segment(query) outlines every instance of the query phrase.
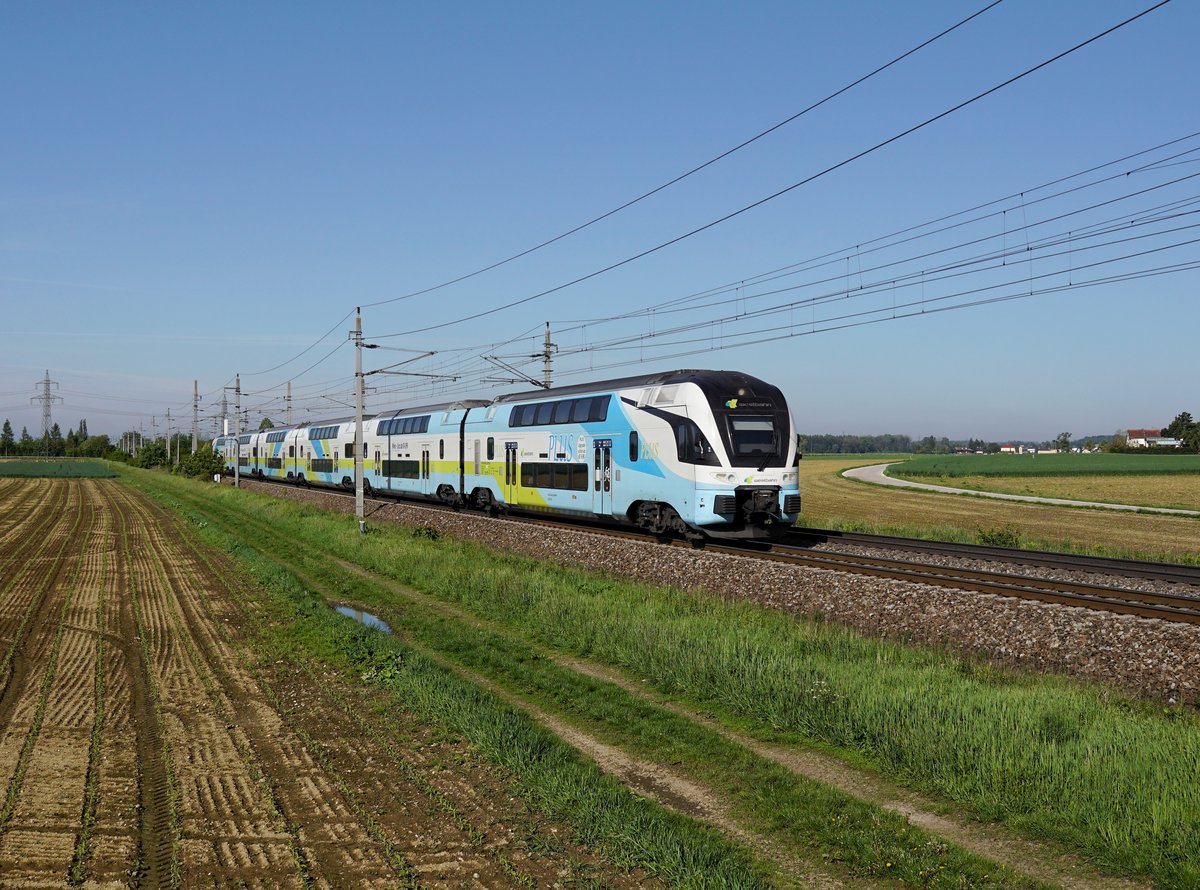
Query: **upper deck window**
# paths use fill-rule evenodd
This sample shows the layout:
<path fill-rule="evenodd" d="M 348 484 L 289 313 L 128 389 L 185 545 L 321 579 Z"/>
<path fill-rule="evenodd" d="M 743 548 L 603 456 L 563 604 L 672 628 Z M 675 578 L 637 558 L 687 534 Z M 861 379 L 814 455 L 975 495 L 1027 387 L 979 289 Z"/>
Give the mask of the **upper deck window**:
<path fill-rule="evenodd" d="M 511 410 L 509 418 L 510 426 L 517 427 L 572 423 L 601 422 L 606 421 L 610 396 L 602 395 L 514 406 Z"/>

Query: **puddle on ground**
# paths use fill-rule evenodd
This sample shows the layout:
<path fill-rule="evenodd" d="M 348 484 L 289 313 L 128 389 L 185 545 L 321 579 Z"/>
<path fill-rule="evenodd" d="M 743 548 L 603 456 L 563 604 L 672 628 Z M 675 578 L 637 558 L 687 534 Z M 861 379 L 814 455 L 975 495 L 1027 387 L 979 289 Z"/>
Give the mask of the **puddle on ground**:
<path fill-rule="evenodd" d="M 390 626 L 380 618 L 369 612 L 360 610 L 344 605 L 339 605 L 334 608 L 338 613 L 351 618 L 364 625 L 388 634 L 392 632 Z"/>

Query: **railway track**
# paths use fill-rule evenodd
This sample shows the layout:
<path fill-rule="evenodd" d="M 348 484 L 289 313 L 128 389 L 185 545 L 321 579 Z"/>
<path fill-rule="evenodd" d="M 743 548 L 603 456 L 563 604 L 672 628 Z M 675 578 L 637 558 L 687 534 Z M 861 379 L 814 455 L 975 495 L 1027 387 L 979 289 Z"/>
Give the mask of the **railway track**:
<path fill-rule="evenodd" d="M 1111 559 L 867 535 L 808 528 L 796 530 L 786 543 L 763 545 L 704 543 L 705 551 L 772 560 L 794 565 L 911 582 L 1183 623 L 1200 624 L 1200 569 L 1190 566 Z M 902 552 L 946 555 L 961 558 L 1003 561 L 1016 564 L 1170 583 L 1176 589 L 1163 593 L 1071 580 L 1056 580 L 1019 572 L 1002 572 L 936 564 L 910 559 L 870 556 L 834 551 L 813 551 L 812 544 L 830 542 L 887 548 Z M 570 528 L 645 541 L 649 535 L 592 522 L 509 515 L 506 520 L 549 527 Z M 374 503 L 398 502 L 433 509 L 450 510 L 454 508 L 426 501 L 371 497 Z M 321 488 L 322 493 L 352 498 L 352 494 Z M 665 542 L 684 547 L 695 546 L 685 541 Z"/>
<path fill-rule="evenodd" d="M 1200 585 L 1200 566 L 1196 566 L 1068 554 L 1044 551 L 958 543 L 801 527 L 795 527 L 789 534 L 788 543 L 798 546 L 828 543 L 948 556 L 961 558 L 1002 562 L 1075 571 L 1085 571 L 1116 576 L 1195 585 Z"/>

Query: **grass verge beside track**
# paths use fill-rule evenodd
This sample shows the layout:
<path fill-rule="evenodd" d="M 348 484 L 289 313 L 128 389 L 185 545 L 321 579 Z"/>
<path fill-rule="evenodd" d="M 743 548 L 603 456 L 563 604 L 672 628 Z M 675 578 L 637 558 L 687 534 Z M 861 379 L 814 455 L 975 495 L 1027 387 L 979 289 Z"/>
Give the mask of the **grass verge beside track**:
<path fill-rule="evenodd" d="M 645 852 L 645 838 L 605 838 L 613 823 L 598 819 L 594 794 L 561 794 L 560 764 L 578 763 L 552 735 L 436 665 L 441 658 L 464 666 L 629 750 L 674 762 L 727 796 L 741 820 L 790 850 L 835 862 L 852 875 L 889 878 L 909 886 L 1023 886 L 1029 883 L 910 827 L 890 814 L 787 773 L 708 731 L 601 682 L 564 671 L 539 654 L 539 647 L 588 657 L 645 678 L 663 692 L 690 701 L 764 739 L 817 742 L 840 749 L 887 774 L 958 801 L 983 818 L 998 819 L 1087 853 L 1100 862 L 1175 886 L 1200 885 L 1200 841 L 1192 827 L 1200 802 L 1193 771 L 1200 754 L 1200 723 L 1188 713 L 1153 709 L 1067 681 L 998 673 L 946 655 L 864 639 L 839 628 L 810 625 L 758 608 L 624 582 L 489 551 L 481 546 L 390 529 L 362 538 L 343 518 L 274 499 L 137 474 L 131 479 L 180 506 L 196 526 L 267 580 L 287 624 L 272 632 L 403 696 L 404 702 L 462 733 L 510 769 L 556 814 L 601 835 L 595 842 L 628 855 L 628 843 L 643 851 L 639 864 L 679 881 L 697 854 Z M 351 626 L 327 611 L 328 599 L 353 599 L 391 619 L 408 644 Z M 690 824 L 641 803 L 635 811 L 653 839 Z M 475 615 L 483 624 L 473 628 L 401 592 L 396 584 L 411 588 Z M 365 566 L 376 578 L 354 575 L 336 560 Z M 237 542 L 249 535 L 270 559 Z M 746 863 L 724 849 L 713 861 Z M 713 836 L 695 828 L 702 850 Z"/>

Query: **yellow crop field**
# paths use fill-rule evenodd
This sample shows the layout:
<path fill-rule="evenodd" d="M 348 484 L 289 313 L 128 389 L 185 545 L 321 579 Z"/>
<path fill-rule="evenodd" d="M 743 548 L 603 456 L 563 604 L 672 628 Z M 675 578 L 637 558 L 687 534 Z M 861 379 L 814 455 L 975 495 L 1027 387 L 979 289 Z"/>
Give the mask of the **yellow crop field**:
<path fill-rule="evenodd" d="M 886 488 L 846 479 L 839 475 L 847 468 L 877 463 L 876 459 L 860 457 L 828 460 L 803 460 L 800 464 L 805 523 L 828 526 L 844 523 L 882 532 L 913 533 L 923 530 L 949 539 L 972 540 L 982 531 L 1014 529 L 1024 544 L 1052 549 L 1089 549 L 1118 554 L 1139 554 L 1151 557 L 1195 560 L 1200 557 L 1200 519 L 1007 502 L 969 496 Z M 1072 485 L 1073 495 L 1081 492 L 1088 479 L 1056 480 L 1044 478 L 1024 482 L 1038 485 L 1039 493 L 1048 495 L 1056 481 Z M 1156 476 L 1125 480 L 1118 476 L 1108 480 L 1114 483 L 1145 486 Z M 1181 488 L 1189 483 L 1177 476 L 1168 485 Z M 987 479 L 988 487 L 995 487 L 1000 480 Z M 1165 486 L 1150 483 L 1157 492 Z M 1194 505 L 1197 498 L 1187 495 Z"/>

